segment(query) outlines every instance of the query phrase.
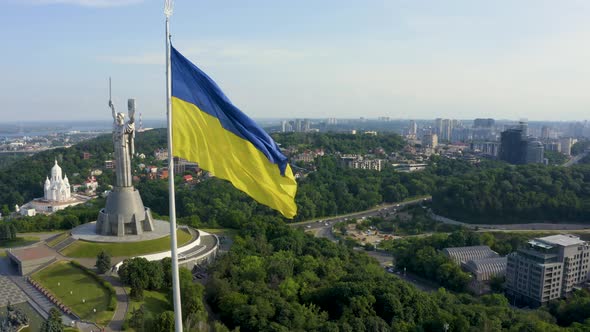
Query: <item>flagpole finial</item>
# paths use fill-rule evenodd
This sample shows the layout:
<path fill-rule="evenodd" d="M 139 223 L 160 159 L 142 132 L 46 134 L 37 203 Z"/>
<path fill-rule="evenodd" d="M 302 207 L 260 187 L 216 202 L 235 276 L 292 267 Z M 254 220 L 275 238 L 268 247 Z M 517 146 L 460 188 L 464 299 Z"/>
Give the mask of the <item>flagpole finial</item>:
<path fill-rule="evenodd" d="M 173 11 L 173 0 L 165 0 L 164 12 L 166 16 L 166 17 L 170 17 L 172 15 Z"/>

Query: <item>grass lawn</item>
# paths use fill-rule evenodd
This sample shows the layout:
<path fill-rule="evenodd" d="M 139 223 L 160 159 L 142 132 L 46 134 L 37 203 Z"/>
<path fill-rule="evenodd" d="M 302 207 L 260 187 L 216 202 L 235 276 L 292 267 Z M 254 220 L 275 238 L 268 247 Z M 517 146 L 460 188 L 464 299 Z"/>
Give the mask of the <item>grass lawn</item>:
<path fill-rule="evenodd" d="M 40 237 L 29 236 L 25 236 L 27 237 L 17 237 L 16 239 L 10 240 L 0 240 L 0 248 L 2 247 L 6 248 L 19 247 L 30 245 L 40 241 Z"/>
<path fill-rule="evenodd" d="M 69 236 L 68 232 L 64 232 L 56 236 L 51 240 L 47 242 L 47 245 L 52 248 L 64 240 Z"/>
<path fill-rule="evenodd" d="M 105 250 L 113 257 L 127 257 L 168 251 L 170 247 L 170 238 L 168 236 L 163 238 L 152 240 L 130 243 L 100 243 L 84 241 L 79 240 L 66 247 L 61 253 L 66 256 L 70 257 L 85 258 L 95 258 L 101 250 Z M 191 236 L 186 232 L 178 229 L 177 236 L 178 247 L 180 247 L 191 240 Z"/>
<path fill-rule="evenodd" d="M 162 312 L 169 310 L 173 310 L 172 302 L 170 303 L 167 295 L 165 292 L 153 291 L 144 291 L 144 297 L 143 301 L 130 300 L 129 309 L 126 315 L 126 321 L 128 322 L 131 316 L 131 312 L 135 309 L 137 309 L 143 304 L 146 311 L 145 317 L 146 319 L 146 326 L 153 326 L 155 318 Z M 126 331 L 135 331 L 130 326 Z M 126 287 L 126 291 L 129 295 L 130 291 L 130 288 Z"/>
<path fill-rule="evenodd" d="M 73 266 L 67 262 L 58 262 L 34 274 L 32 278 L 41 284 L 75 312 L 79 316 L 83 319 L 97 322 L 98 324 L 105 325 L 109 322 L 113 315 L 113 311 L 107 311 L 110 299 L 109 292 L 79 268 Z M 97 313 L 95 315 L 92 309 L 96 309 Z"/>

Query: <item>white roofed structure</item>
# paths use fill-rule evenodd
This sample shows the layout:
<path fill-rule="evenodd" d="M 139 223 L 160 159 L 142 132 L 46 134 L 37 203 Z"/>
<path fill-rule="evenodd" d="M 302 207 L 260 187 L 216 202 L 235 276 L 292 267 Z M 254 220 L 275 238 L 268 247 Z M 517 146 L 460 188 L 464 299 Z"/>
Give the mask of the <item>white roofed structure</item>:
<path fill-rule="evenodd" d="M 504 276 L 506 272 L 507 257 L 496 257 L 492 258 L 487 258 L 472 260 L 468 261 L 464 266 L 465 268 L 475 276 L 477 281 L 485 281 L 489 280 L 494 276 Z"/>
<path fill-rule="evenodd" d="M 467 247 L 456 247 L 444 248 L 441 252 L 450 258 L 458 264 L 465 263 L 471 260 L 487 258 L 494 258 L 499 257 L 498 253 L 494 252 L 489 246 L 471 246 Z"/>

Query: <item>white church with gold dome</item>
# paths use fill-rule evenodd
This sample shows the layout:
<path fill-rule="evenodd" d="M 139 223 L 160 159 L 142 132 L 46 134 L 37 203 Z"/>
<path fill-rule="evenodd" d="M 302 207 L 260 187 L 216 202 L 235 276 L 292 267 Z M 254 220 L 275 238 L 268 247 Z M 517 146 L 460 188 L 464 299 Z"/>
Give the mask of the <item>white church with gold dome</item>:
<path fill-rule="evenodd" d="M 88 200 L 88 197 L 80 196 L 76 195 L 72 196 L 70 184 L 66 174 L 64 174 L 56 159 L 54 166 L 52 167 L 50 177 L 46 177 L 44 185 L 44 197 L 35 199 L 25 204 L 17 209 L 20 214 L 26 216 L 33 216 L 38 213 L 50 214 L 68 207 L 80 204 Z"/>

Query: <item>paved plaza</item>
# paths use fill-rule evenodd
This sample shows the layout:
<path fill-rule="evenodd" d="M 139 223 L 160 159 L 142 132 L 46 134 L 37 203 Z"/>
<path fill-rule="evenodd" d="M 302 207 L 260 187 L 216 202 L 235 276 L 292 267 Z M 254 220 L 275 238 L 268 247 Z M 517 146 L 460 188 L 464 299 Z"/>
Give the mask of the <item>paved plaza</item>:
<path fill-rule="evenodd" d="M 111 236 L 99 235 L 96 231 L 96 222 L 92 222 L 80 225 L 71 231 L 72 238 L 79 240 L 84 240 L 94 242 L 134 242 L 152 240 L 164 237 L 170 235 L 170 225 L 167 221 L 159 220 L 154 220 L 154 230 L 149 232 L 145 232 L 139 235 L 126 234 L 125 236 Z"/>
<path fill-rule="evenodd" d="M 14 268 L 10 264 L 9 259 L 3 256 L 0 260 L 0 306 L 5 306 L 9 301 L 14 304 L 19 303 L 26 302 L 27 298 L 21 290 L 8 276 L 15 274 Z"/>

